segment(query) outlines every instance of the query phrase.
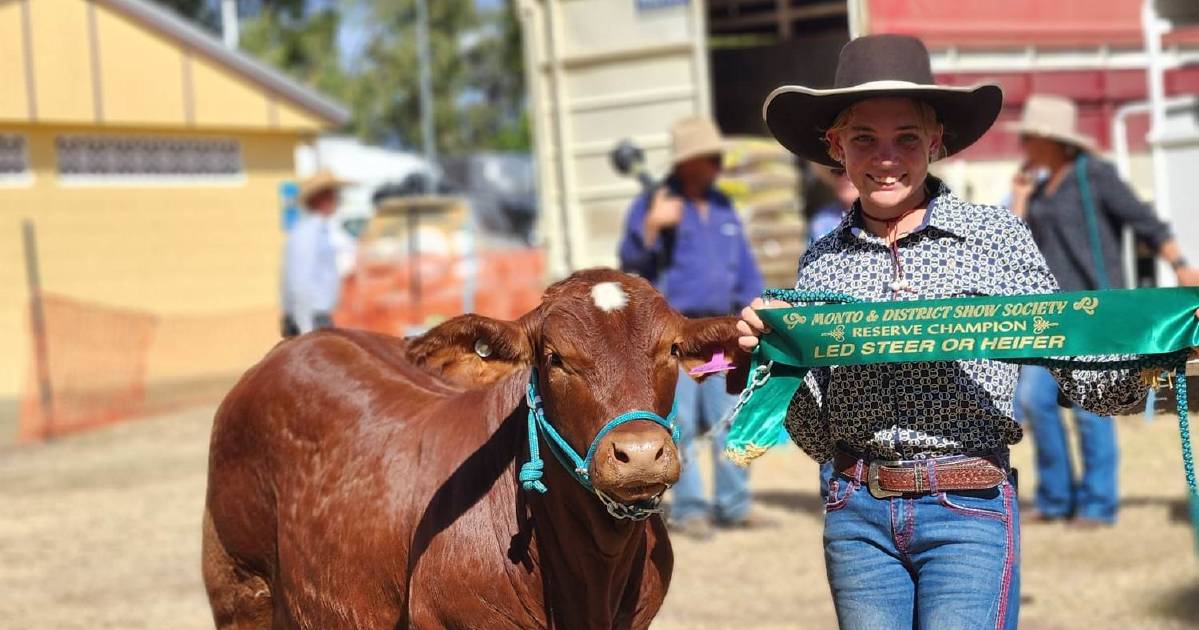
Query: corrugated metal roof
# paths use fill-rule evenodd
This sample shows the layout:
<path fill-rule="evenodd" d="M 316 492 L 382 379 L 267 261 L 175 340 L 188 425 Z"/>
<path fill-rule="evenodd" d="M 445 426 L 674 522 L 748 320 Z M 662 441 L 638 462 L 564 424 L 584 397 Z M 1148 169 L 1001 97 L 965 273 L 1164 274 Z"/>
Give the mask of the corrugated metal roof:
<path fill-rule="evenodd" d="M 244 53 L 226 47 L 221 41 L 170 11 L 143 0 L 93 0 L 105 6 L 122 13 L 204 55 L 224 65 L 246 78 L 336 125 L 343 125 L 350 120 L 350 112 L 345 106 L 317 91 L 296 81 L 284 73 Z"/>

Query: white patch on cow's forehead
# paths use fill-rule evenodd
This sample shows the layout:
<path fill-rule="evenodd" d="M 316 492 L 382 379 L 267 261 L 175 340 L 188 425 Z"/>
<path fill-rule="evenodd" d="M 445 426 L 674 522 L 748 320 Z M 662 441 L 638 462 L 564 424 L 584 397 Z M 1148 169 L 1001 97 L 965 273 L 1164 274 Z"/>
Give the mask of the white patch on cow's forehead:
<path fill-rule="evenodd" d="M 628 296 L 618 282 L 599 282 L 591 288 L 591 295 L 596 307 L 605 312 L 609 312 L 622 309 L 628 303 Z"/>

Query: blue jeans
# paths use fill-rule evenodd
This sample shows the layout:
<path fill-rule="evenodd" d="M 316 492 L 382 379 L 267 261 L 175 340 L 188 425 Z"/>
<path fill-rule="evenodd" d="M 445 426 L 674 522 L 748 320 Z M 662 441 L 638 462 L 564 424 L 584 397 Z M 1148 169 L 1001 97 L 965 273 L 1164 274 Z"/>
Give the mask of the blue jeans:
<path fill-rule="evenodd" d="M 1074 516 L 1114 523 L 1118 502 L 1117 482 L 1118 460 L 1114 421 L 1109 417 L 1099 416 L 1077 407 L 1073 409 L 1083 460 L 1083 474 L 1079 481 L 1074 478 L 1067 435 L 1061 417 L 1061 409 L 1057 404 L 1057 384 L 1050 372 L 1042 367 L 1024 366 L 1016 398 L 1032 431 L 1038 483 L 1035 495 L 1035 506 L 1045 516 L 1062 518 Z"/>
<path fill-rule="evenodd" d="M 711 504 L 705 496 L 703 480 L 697 462 L 696 438 L 718 424 L 737 402 L 737 397 L 726 392 L 726 381 L 724 375 L 711 375 L 700 384 L 681 371 L 676 388 L 680 429 L 680 448 L 683 464 L 679 479 L 672 491 L 671 520 L 680 520 L 711 515 L 721 521 L 736 521 L 746 517 L 750 508 L 751 498 L 748 486 L 748 471 L 729 461 L 724 455 L 727 427 L 720 427 L 710 436 L 715 467 L 715 493 Z"/>
<path fill-rule="evenodd" d="M 1019 522 L 1016 495 L 1010 481 L 997 488 L 982 491 L 938 492 L 910 497 L 874 498 L 865 484 L 835 473 L 830 483 L 826 508 L 824 544 L 828 578 L 840 627 L 845 630 L 886 630 L 916 628 L 934 630 L 1016 629 L 1019 604 Z"/>
<path fill-rule="evenodd" d="M 833 473 L 833 464 L 831 460 L 821 464 L 819 469 L 820 493 L 821 500 L 827 502 L 829 486 Z"/>

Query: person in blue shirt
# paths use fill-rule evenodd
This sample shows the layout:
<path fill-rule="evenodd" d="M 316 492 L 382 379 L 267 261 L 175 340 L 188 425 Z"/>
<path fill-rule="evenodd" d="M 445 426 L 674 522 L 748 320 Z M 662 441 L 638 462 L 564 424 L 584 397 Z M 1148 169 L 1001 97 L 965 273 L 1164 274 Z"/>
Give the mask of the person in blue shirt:
<path fill-rule="evenodd" d="M 723 141 L 714 123 L 702 117 L 687 117 L 671 126 L 673 170 L 662 186 L 652 193 L 643 193 L 631 203 L 619 254 L 622 270 L 642 276 L 654 284 L 672 307 L 690 318 L 732 315 L 762 292 L 762 278 L 731 200 L 713 186 L 721 170 Z M 749 526 L 750 496 L 746 471 L 723 456 L 727 428 L 719 423 L 738 399 L 726 392 L 725 376 L 717 373 L 698 383 L 685 374 L 680 374 L 676 392 L 684 466 L 678 482 L 673 489 L 670 525 L 675 531 L 697 538 L 709 538 L 713 525 L 731 528 Z M 712 502 L 707 500 L 696 458 L 695 438 L 710 430 L 715 464 L 715 490 Z"/>
<path fill-rule="evenodd" d="M 322 170 L 311 177 L 301 185 L 299 200 L 305 211 L 290 231 L 285 245 L 282 289 L 282 303 L 283 311 L 282 336 L 289 337 L 333 326 L 332 317 L 340 296 L 341 281 L 336 262 L 337 251 L 332 240 L 331 218 L 340 203 L 340 189 L 349 183 L 335 177 L 330 171 Z"/>
<path fill-rule="evenodd" d="M 843 169 L 831 169 L 834 178 L 833 185 L 835 199 L 816 208 L 808 218 L 808 245 L 810 246 L 827 234 L 838 228 L 858 197 L 858 191 Z"/>

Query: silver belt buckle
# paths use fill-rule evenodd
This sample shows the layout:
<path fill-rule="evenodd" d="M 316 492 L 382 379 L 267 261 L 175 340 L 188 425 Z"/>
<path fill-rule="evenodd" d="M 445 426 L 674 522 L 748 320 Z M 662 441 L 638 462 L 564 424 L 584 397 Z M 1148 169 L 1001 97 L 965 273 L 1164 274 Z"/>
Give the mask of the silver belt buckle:
<path fill-rule="evenodd" d="M 882 489 L 879 485 L 879 468 L 882 466 L 894 466 L 903 463 L 898 461 L 874 460 L 868 464 L 867 480 L 867 484 L 870 494 L 876 498 L 880 499 L 903 496 L 902 492 L 891 491 Z"/>

